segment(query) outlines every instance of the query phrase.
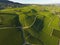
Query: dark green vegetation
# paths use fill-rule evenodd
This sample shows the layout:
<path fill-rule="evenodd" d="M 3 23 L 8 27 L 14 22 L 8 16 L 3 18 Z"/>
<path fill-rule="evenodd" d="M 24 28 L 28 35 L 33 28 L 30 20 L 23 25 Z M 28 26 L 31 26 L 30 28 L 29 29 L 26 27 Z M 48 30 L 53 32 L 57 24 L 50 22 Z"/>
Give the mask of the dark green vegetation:
<path fill-rule="evenodd" d="M 59 36 L 60 32 L 59 30 L 55 30 L 54 28 L 53 32 L 53 36 L 55 36 L 59 38 L 60 38 L 60 34 Z"/>
<path fill-rule="evenodd" d="M 54 36 L 60 34 L 60 32 L 58 32 L 58 31 L 60 31 L 60 7 L 57 6 L 38 6 L 38 5 L 31 5 L 32 6 L 22 7 L 22 8 L 11 8 L 11 9 L 5 9 L 0 11 L 0 25 L 1 25 L 0 27 L 2 28 L 3 27 L 3 29 L 0 29 L 1 34 L 0 37 L 2 41 L 0 41 L 1 42 L 0 45 L 23 45 L 23 44 L 26 44 L 26 45 L 58 45 L 58 40 L 60 39 L 56 36 Z M 11 28 L 6 28 L 4 29 L 4 26 L 7 27 L 7 26 L 11 27 Z M 56 31 L 54 31 L 54 28 L 55 30 L 58 30 L 57 32 Z M 12 28 L 12 27 L 15 27 L 15 28 Z M 19 27 L 19 28 L 16 28 L 16 27 Z M 56 32 L 56 35 L 55 32 Z M 52 34 L 55 34 L 55 35 Z M 3 43 L 4 40 L 4 43 Z M 2 22 L 3 22 L 3 23 Z M 59 35 L 60 36 L 60 35 Z M 2 40 L 3 39 L 3 40 Z M 16 40 L 15 40 L 16 39 Z"/>
<path fill-rule="evenodd" d="M 11 1 L 5 0 L 0 0 L 0 10 L 8 8 L 13 8 L 24 7 L 28 5 L 27 3 L 26 5 L 24 4 L 16 3 Z"/>
<path fill-rule="evenodd" d="M 10 13 L 0 13 L 0 17 L 1 19 L 0 19 L 0 45 L 19 45 L 19 44 L 22 45 L 23 44 L 23 36 L 22 36 L 22 32 L 21 29 L 18 28 L 18 29 L 17 28 L 12 28 L 12 27 L 17 27 L 17 26 L 20 26 L 21 27 L 21 24 L 19 23 L 18 16 L 17 14 L 10 14 Z M 10 29 L 9 27 L 11 27 Z M 8 28 L 7 28 L 8 27 Z M 20 30 L 20 31 L 19 31 Z"/>

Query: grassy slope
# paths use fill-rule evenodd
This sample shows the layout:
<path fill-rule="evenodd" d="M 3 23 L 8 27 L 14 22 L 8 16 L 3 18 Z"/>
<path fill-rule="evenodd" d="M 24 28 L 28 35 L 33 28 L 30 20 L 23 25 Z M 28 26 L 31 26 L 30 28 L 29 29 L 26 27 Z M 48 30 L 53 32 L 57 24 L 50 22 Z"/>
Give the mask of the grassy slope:
<path fill-rule="evenodd" d="M 23 43 L 23 42 L 22 38 L 23 40 L 22 35 L 22 31 L 17 31 L 22 29 L 12 28 L 3 28 L 6 27 L 16 27 L 18 23 L 18 15 L 14 14 L 10 14 L 6 13 L 8 14 L 4 13 L 0 13 L 0 18 L 4 18 L 2 19 L 2 23 L 0 25 L 0 45 L 20 45 L 18 44 L 22 45 Z M 1 30 L 1 28 L 2 28 L 2 29 Z"/>
<path fill-rule="evenodd" d="M 22 8 L 8 9 L 3 10 L 0 12 L 8 13 L 6 12 L 11 13 L 15 13 L 19 15 L 19 20 L 23 27 L 30 26 L 34 20 L 34 18 L 37 14 L 37 20 L 33 26 L 31 28 L 25 29 L 24 30 L 25 34 L 24 32 L 26 40 L 30 43 L 32 43 L 32 45 L 36 43 L 36 45 L 41 45 L 39 44 L 43 45 L 41 44 L 48 45 L 58 45 L 58 38 L 53 36 L 52 37 L 52 33 L 53 29 L 60 30 L 59 24 L 59 20 L 60 20 L 58 16 L 56 16 L 60 14 L 56 14 L 56 12 L 60 12 L 60 8 L 56 6 L 52 7 L 54 6 L 48 6 L 50 7 L 46 6 L 39 6 L 33 5 L 31 6 L 30 6 Z M 32 10 L 30 9 L 33 9 L 37 11 L 36 13 L 31 12 Z M 44 25 L 42 29 L 38 29 L 42 26 L 40 25 Z M 40 24 L 41 19 L 43 22 L 43 24 Z M 26 14 L 26 12 L 27 12 L 27 13 Z M 34 15 L 35 15 L 35 16 L 34 17 Z M 43 18 L 44 17 L 46 18 Z M 40 42 L 41 42 L 41 43 L 40 44 Z"/>

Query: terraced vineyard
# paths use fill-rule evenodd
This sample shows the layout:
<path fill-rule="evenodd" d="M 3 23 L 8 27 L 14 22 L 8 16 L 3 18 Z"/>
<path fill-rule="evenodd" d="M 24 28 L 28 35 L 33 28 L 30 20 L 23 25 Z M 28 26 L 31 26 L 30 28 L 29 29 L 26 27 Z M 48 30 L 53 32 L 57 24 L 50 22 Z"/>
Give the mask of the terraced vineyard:
<path fill-rule="evenodd" d="M 31 5 L 29 6 L 28 6 L 20 8 L 13 8 L 1 10 L 0 12 L 0 45 L 59 45 L 60 31 L 60 7 L 56 6 L 43 6 L 35 5 Z M 1 41 L 2 40 L 4 40 L 4 42 Z"/>

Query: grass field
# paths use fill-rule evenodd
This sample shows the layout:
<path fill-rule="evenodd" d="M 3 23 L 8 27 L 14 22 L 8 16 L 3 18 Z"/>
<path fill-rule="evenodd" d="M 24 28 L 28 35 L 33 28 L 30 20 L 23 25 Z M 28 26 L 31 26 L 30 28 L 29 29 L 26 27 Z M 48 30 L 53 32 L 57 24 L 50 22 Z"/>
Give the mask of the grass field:
<path fill-rule="evenodd" d="M 54 29 L 60 31 L 60 7 L 56 6 L 44 6 L 34 5 L 30 5 L 32 6 L 28 6 L 20 8 L 15 8 L 5 9 L 0 11 L 0 17 L 3 16 L 4 20 L 5 21 L 1 20 L 4 22 L 2 23 L 6 25 L 5 26 L 15 27 L 20 26 L 22 27 L 22 29 L 20 29 L 22 31 L 18 31 L 19 29 L 13 28 L 15 29 L 10 28 L 12 29 L 3 29 L 5 30 L 1 29 L 0 30 L 0 43 L 1 41 L 0 45 L 21 45 L 26 44 L 24 42 L 28 43 L 26 45 L 28 44 L 29 45 L 29 44 L 34 45 L 58 45 L 58 40 L 59 40 L 58 36 L 54 35 L 53 34 L 52 36 L 53 32 Z M 3 40 L 4 42 L 5 43 L 2 42 Z M 2 27 L 4 28 L 3 25 Z M 26 28 L 23 27 L 28 27 Z M 58 33 L 57 31 L 56 34 Z"/>

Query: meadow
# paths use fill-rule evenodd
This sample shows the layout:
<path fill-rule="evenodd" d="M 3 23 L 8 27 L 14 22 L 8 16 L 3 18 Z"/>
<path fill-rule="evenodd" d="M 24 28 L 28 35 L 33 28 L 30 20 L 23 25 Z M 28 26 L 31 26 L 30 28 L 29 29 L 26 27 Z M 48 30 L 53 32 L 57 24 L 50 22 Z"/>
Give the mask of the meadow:
<path fill-rule="evenodd" d="M 1 42 L 0 45 L 6 45 L 4 44 L 9 45 L 59 45 L 59 41 L 60 35 L 59 36 L 60 32 L 60 7 L 58 6 L 53 5 L 55 6 L 46 6 L 42 5 L 44 6 L 40 5 L 31 5 L 29 6 L 17 8 L 7 8 L 3 10 L 0 11 L 0 19 L 1 17 L 0 24 L 0 28 L 1 26 L 0 33 L 0 40 L 5 40 L 7 42 L 2 43 L 4 42 L 0 41 Z"/>

